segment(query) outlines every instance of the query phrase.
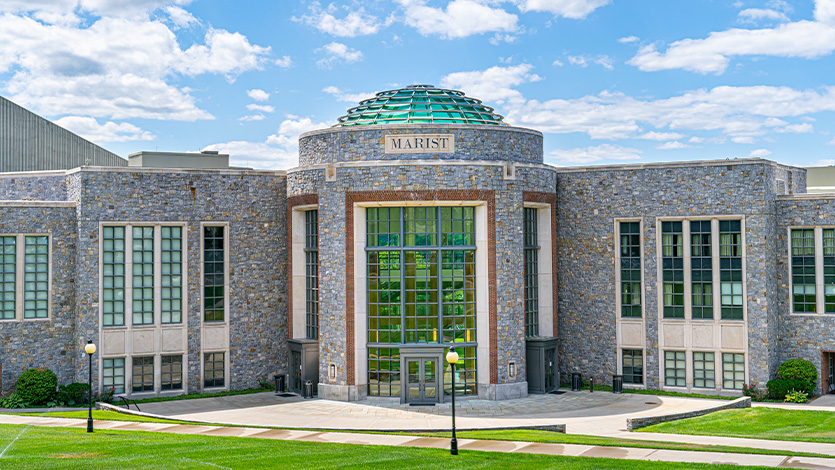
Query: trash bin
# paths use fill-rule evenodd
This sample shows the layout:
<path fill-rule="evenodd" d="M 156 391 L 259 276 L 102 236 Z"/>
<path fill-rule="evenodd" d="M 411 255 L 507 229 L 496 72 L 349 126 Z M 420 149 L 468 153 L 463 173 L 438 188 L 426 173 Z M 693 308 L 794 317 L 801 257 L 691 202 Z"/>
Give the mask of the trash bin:
<path fill-rule="evenodd" d="M 285 392 L 286 388 L 286 376 L 282 374 L 279 374 L 275 376 L 275 390 L 276 394 Z"/>
<path fill-rule="evenodd" d="M 577 372 L 573 372 L 571 378 L 571 390 L 574 391 L 580 391 L 582 387 L 582 376 L 581 374 Z"/>
<path fill-rule="evenodd" d="M 313 398 L 313 385 L 311 380 L 306 380 L 304 383 L 304 398 Z"/>
<path fill-rule="evenodd" d="M 616 394 L 622 394 L 623 386 L 623 376 L 621 375 L 613 375 L 613 393 Z"/>

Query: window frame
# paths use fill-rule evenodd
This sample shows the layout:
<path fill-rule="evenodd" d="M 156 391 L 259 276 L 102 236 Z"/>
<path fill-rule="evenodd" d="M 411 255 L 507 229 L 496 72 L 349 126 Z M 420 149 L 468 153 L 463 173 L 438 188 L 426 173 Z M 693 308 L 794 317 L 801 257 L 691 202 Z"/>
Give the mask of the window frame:
<path fill-rule="evenodd" d="M 620 371 L 623 378 L 623 383 L 625 387 L 644 388 L 646 387 L 646 351 L 642 348 L 621 348 L 617 358 Z M 640 353 L 641 359 L 641 370 L 640 374 L 641 382 L 627 381 L 627 375 L 633 378 L 635 377 L 634 370 L 635 367 L 634 362 L 636 352 Z M 633 369 L 631 374 L 626 374 L 626 365 L 624 360 L 627 352 L 631 352 L 632 365 L 628 366 Z"/>
<path fill-rule="evenodd" d="M 201 388 L 204 390 L 212 390 L 227 389 L 229 385 L 228 381 L 229 371 L 228 364 L 229 356 L 228 351 L 224 350 L 225 351 L 201 351 Z M 213 384 L 211 385 L 207 385 L 206 372 L 209 370 L 215 371 L 220 370 L 223 372 L 222 382 L 219 386 L 216 382 L 217 378 L 216 377 L 212 378 Z M 210 369 L 206 368 L 208 354 L 213 356 L 211 363 L 216 364 L 221 363 L 221 369 L 214 368 Z M 221 360 L 218 361 L 214 355 L 218 354 L 222 355 Z"/>
<path fill-rule="evenodd" d="M 693 378 L 693 388 L 706 389 L 716 389 L 716 357 L 717 351 L 691 351 Z M 711 364 L 711 369 L 701 368 L 697 368 L 697 363 L 704 365 Z M 713 375 L 712 379 L 705 376 L 709 370 Z M 706 354 L 711 354 L 713 357 L 709 362 L 706 358 Z M 698 371 L 703 373 L 704 377 L 696 377 Z M 697 360 L 696 355 L 699 354 L 703 355 L 701 360 Z M 707 386 L 707 381 L 709 380 L 713 382 L 713 386 Z M 702 386 L 697 385 L 697 381 L 704 381 Z"/>
<path fill-rule="evenodd" d="M 53 272 L 54 268 L 53 251 L 53 232 L 21 232 L 19 233 L 0 233 L 0 237 L 11 237 L 15 238 L 14 285 L 14 300 L 15 304 L 14 317 L 10 318 L 0 318 L 0 323 L 9 322 L 28 322 L 51 321 L 53 316 L 52 308 L 53 292 Z M 26 269 L 26 237 L 46 237 L 47 253 L 47 264 L 46 317 L 26 317 L 25 298 L 27 292 L 25 283 Z"/>
<path fill-rule="evenodd" d="M 685 350 L 663 350 L 664 372 L 664 388 L 670 387 L 687 388 L 687 355 Z M 673 362 L 674 367 L 668 367 L 670 361 Z M 674 383 L 670 383 L 671 379 Z"/>
<path fill-rule="evenodd" d="M 615 249 L 616 299 L 616 317 L 619 321 L 643 321 L 646 317 L 646 295 L 644 289 L 646 284 L 645 279 L 645 266 L 644 259 L 645 255 L 644 224 L 642 218 L 618 218 L 614 220 L 615 226 Z M 622 246 L 621 242 L 622 234 L 621 229 L 623 223 L 638 223 L 639 256 L 640 264 L 639 270 L 640 274 L 639 287 L 640 306 L 639 304 L 640 315 L 635 315 L 623 316 L 623 300 L 622 259 Z M 629 305 L 634 308 L 634 304 Z"/>
<path fill-rule="evenodd" d="M 229 257 L 230 249 L 229 222 L 221 222 L 207 221 L 200 223 L 200 243 L 199 247 L 200 253 L 200 319 L 202 324 L 209 325 L 218 325 L 229 324 L 230 312 L 229 286 L 230 280 L 230 262 Z M 205 227 L 222 227 L 224 244 L 223 250 L 224 256 L 223 274 L 224 284 L 223 288 L 224 302 L 224 315 L 222 320 L 206 320 L 204 292 L 206 287 L 205 282 Z"/>
<path fill-rule="evenodd" d="M 539 302 L 539 260 L 541 247 L 538 234 L 539 228 L 539 209 L 535 207 L 525 207 L 523 209 L 523 282 L 524 296 L 523 301 L 524 311 L 525 337 L 535 337 L 540 336 Z"/>
<path fill-rule="evenodd" d="M 319 315 L 320 311 L 319 292 L 319 272 L 320 268 L 319 257 L 319 233 L 318 208 L 305 211 L 304 216 L 305 231 L 304 242 L 305 276 L 305 335 L 307 339 L 319 340 Z"/>

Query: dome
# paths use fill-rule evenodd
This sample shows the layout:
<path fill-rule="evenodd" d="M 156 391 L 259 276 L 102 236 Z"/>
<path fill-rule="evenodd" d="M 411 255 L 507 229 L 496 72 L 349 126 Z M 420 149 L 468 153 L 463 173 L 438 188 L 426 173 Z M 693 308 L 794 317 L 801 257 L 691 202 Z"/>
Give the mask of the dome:
<path fill-rule="evenodd" d="M 494 113 L 493 108 L 483 105 L 480 100 L 467 97 L 461 91 L 437 88 L 431 85 L 412 85 L 404 88 L 378 92 L 375 97 L 361 101 L 359 105 L 348 110 L 346 115 L 339 118 L 336 127 L 382 124 L 468 124 L 506 126 L 502 116 Z"/>

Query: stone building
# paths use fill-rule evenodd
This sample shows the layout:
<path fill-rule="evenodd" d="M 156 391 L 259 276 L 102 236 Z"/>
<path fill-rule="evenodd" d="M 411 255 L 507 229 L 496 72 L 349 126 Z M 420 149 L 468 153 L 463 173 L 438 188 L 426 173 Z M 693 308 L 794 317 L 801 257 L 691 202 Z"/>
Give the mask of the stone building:
<path fill-rule="evenodd" d="M 567 168 L 544 165 L 541 132 L 508 126 L 491 108 L 457 91 L 419 85 L 382 92 L 351 109 L 333 127 L 301 135 L 299 166 L 283 172 L 230 168 L 224 154 L 132 154 L 130 166 L 88 166 L 58 171 L 0 173 L 0 242 L 3 246 L 3 299 L 0 319 L 2 391 L 10 392 L 18 375 L 29 367 L 50 367 L 65 384 L 87 377 L 84 343 L 92 339 L 99 347 L 94 364 L 97 387 L 136 397 L 247 388 L 278 374 L 287 374 L 290 388 L 300 392 L 309 379 L 319 397 L 343 400 L 370 399 L 434 404 L 452 394 L 452 375 L 443 353 L 453 345 L 462 358 L 455 375 L 456 394 L 502 400 L 550 391 L 575 371 L 604 382 L 623 374 L 625 386 L 720 394 L 740 394 L 743 382 L 764 385 L 784 359 L 802 356 L 820 367 L 822 391 L 835 384 L 835 352 L 830 315 L 835 313 L 835 214 L 832 194 L 806 194 L 806 170 L 757 159 Z"/>

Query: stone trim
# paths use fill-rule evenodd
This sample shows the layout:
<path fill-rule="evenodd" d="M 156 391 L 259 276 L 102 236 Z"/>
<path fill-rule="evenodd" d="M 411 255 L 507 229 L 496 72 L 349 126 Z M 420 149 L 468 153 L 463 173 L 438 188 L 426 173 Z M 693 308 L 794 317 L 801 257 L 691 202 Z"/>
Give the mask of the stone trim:
<path fill-rule="evenodd" d="M 77 204 L 75 201 L 40 201 L 18 200 L 0 200 L 0 207 L 43 207 L 66 208 L 75 208 Z"/>
<path fill-rule="evenodd" d="M 355 335 L 354 314 L 355 310 L 354 299 L 354 204 L 366 202 L 421 201 L 464 201 L 483 202 L 487 203 L 488 251 L 489 319 L 490 383 L 498 384 L 497 351 L 497 303 L 495 209 L 495 198 L 493 190 L 390 190 L 388 191 L 368 191 L 346 192 L 345 199 L 346 275 L 346 348 L 347 386 L 356 385 L 355 370 Z"/>
<path fill-rule="evenodd" d="M 287 230 L 287 243 L 288 247 L 287 254 L 287 266 L 288 280 L 287 297 L 288 313 L 287 317 L 288 333 L 288 338 L 292 338 L 293 334 L 293 285 L 292 281 L 293 265 L 292 261 L 293 255 L 292 245 L 293 235 L 292 237 L 293 230 L 292 217 L 294 208 L 298 206 L 307 205 L 318 205 L 318 194 L 302 194 L 304 195 L 287 196 L 287 216 L 286 220 Z"/>
<path fill-rule="evenodd" d="M 504 161 L 486 160 L 378 160 L 371 160 L 367 161 L 353 161 L 306 165 L 293 168 L 286 170 L 287 175 L 312 170 L 325 170 L 329 168 L 355 168 L 378 167 L 403 166 L 483 166 L 506 167 L 509 162 Z M 523 162 L 512 162 L 515 169 L 526 168 L 540 169 L 552 171 L 558 171 L 555 167 L 547 164 Z"/>
<path fill-rule="evenodd" d="M 301 139 L 312 136 L 344 132 L 375 131 L 386 130 L 407 131 L 418 129 L 456 129 L 454 130 L 466 129 L 511 132 L 520 132 L 540 136 L 544 135 L 540 132 L 533 129 L 501 125 L 465 124 L 441 123 L 409 123 L 407 124 L 380 124 L 356 126 L 337 126 L 305 132 L 298 137 Z"/>
<path fill-rule="evenodd" d="M 667 415 L 632 418 L 627 418 L 627 431 L 632 431 L 639 428 L 661 423 L 684 419 L 701 416 L 721 410 L 751 408 L 751 397 L 742 397 L 728 403 L 701 410 Z"/>
<path fill-rule="evenodd" d="M 551 236 L 552 262 L 551 270 L 552 274 L 553 316 L 553 329 L 552 336 L 558 337 L 558 294 L 557 257 L 558 253 L 557 244 L 557 230 L 556 226 L 557 220 L 557 201 L 556 192 L 552 193 L 528 191 L 523 191 L 523 203 L 541 203 L 550 205 L 551 221 Z"/>
<path fill-rule="evenodd" d="M 683 162 L 661 162 L 634 164 L 616 165 L 608 165 L 577 167 L 558 167 L 554 169 L 560 173 L 581 173 L 603 171 L 614 171 L 645 170 L 675 168 L 710 167 L 725 166 L 750 165 L 767 165 L 773 167 L 793 171 L 798 170 L 805 170 L 804 168 L 785 165 L 772 161 L 759 158 L 748 158 L 746 159 L 722 160 L 702 160 Z"/>
<path fill-rule="evenodd" d="M 204 173 L 215 175 L 250 176 L 272 176 L 279 177 L 286 176 L 286 171 L 280 170 L 232 169 L 234 168 L 214 169 L 178 168 L 174 169 L 166 168 L 130 167 L 100 167 L 84 166 L 64 171 L 64 175 L 69 175 L 86 172 L 91 173 L 146 173 L 169 174 L 189 174 L 187 173 L 200 174 Z M 42 173 L 33 172 L 31 176 L 43 176 Z"/>

